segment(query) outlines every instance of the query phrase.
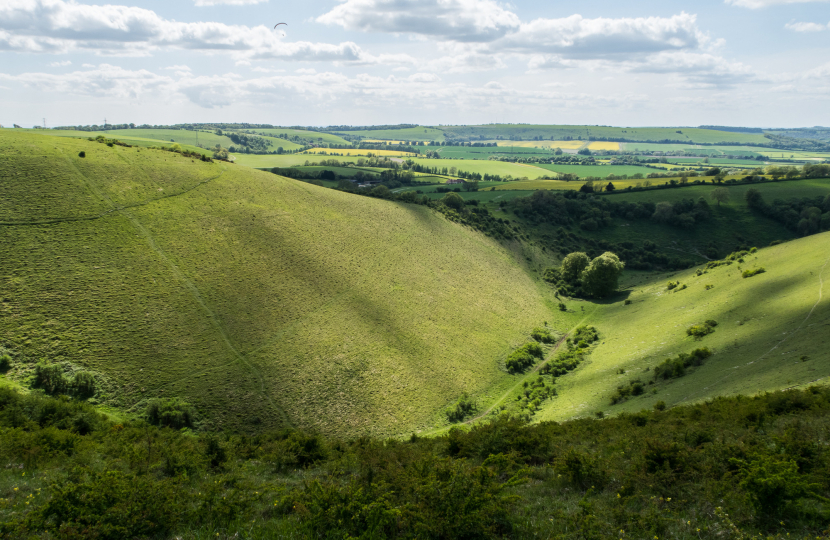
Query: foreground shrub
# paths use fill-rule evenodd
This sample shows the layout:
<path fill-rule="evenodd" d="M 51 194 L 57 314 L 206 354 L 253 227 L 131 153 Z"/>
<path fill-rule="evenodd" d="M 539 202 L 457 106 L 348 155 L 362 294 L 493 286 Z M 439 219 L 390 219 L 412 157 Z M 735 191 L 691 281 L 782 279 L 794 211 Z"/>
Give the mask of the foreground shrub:
<path fill-rule="evenodd" d="M 555 340 L 550 331 L 547 327 L 538 327 L 533 329 L 531 333 L 531 337 L 535 340 L 539 342 L 549 344 L 554 342 Z"/>
<path fill-rule="evenodd" d="M 467 416 L 471 416 L 477 409 L 477 403 L 470 397 L 468 393 L 464 392 L 461 397 L 455 405 L 455 406 L 446 411 L 445 412 L 448 420 L 453 423 L 463 421 Z"/>

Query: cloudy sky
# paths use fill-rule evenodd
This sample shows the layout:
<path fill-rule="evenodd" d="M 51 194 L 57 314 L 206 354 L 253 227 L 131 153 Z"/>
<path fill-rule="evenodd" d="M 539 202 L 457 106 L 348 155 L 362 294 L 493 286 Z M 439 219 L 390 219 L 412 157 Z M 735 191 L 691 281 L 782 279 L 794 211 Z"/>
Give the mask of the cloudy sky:
<path fill-rule="evenodd" d="M 92 0 L 1 0 L 0 15 L 0 125 L 59 125 L 114 123 L 246 122 L 285 125 L 383 124 L 388 123 L 457 124 L 511 122 L 626 125 L 694 125 L 707 124 L 786 127 L 830 125 L 830 0 L 700 0 L 562 2 L 553 0 L 327 0 L 306 3 L 281 0 L 120 0 L 121 4 Z"/>

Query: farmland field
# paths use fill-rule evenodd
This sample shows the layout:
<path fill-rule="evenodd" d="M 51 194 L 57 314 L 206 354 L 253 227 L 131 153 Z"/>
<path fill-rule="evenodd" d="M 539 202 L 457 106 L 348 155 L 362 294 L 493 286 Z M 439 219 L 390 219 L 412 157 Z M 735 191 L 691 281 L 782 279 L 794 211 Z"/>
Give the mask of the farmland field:
<path fill-rule="evenodd" d="M 344 133 L 353 136 L 358 136 L 365 139 L 376 140 L 411 141 L 444 141 L 444 134 L 442 130 L 423 126 L 413 128 L 370 130 L 356 130 L 352 131 L 342 130 L 337 130 L 332 133 Z"/>
<path fill-rule="evenodd" d="M 413 153 L 389 150 L 354 149 L 353 148 L 343 149 L 335 149 L 316 148 L 304 151 L 302 155 L 311 154 L 316 156 L 324 154 L 332 157 L 347 156 L 366 156 L 370 154 L 381 157 L 413 157 L 419 155 Z"/>
<path fill-rule="evenodd" d="M 740 133 L 694 128 L 644 127 L 627 128 L 604 126 L 568 126 L 546 125 L 518 125 L 502 124 L 500 125 L 463 126 L 445 126 L 441 128 L 447 133 L 462 137 L 481 137 L 488 140 L 498 137 L 520 137 L 526 139 L 536 137 L 541 137 L 548 140 L 581 137 L 584 141 L 590 137 L 601 138 L 623 138 L 636 141 L 687 140 L 691 143 L 708 143 L 731 142 L 747 144 L 768 142 L 761 133 Z"/>
<path fill-rule="evenodd" d="M 641 174 L 644 176 L 654 172 L 660 172 L 650 168 L 633 165 L 573 165 L 551 164 L 534 164 L 538 167 L 561 174 L 569 173 L 578 175 L 581 178 L 592 176 L 604 178 L 612 174 L 617 175 L 628 175 Z"/>
<path fill-rule="evenodd" d="M 514 178 L 526 176 L 531 179 L 551 174 L 550 172 L 542 168 L 532 165 L 486 160 L 464 160 L 442 159 L 415 158 L 414 161 L 424 166 L 429 167 L 449 168 L 454 167 L 461 171 L 484 174 L 499 175 L 503 177 L 509 175 L 513 176 Z"/>
<path fill-rule="evenodd" d="M 208 427 L 221 430 L 292 425 L 345 436 L 357 434 L 400 435 L 445 424 L 440 411 L 466 391 L 484 401 L 517 380 L 500 369 L 498 360 L 527 339 L 530 328 L 559 317 L 549 309 L 551 291 L 533 280 L 510 250 L 477 232 L 455 224 L 425 208 L 347 194 L 224 163 L 195 162 L 170 153 L 34 135 L 0 133 L 0 157 L 2 234 L 0 342 L 27 360 L 7 375 L 13 380 L 25 379 L 38 358 L 95 372 L 105 389 L 102 404 L 140 413 L 150 397 L 178 396 L 194 404 Z"/>
<path fill-rule="evenodd" d="M 275 167 L 288 167 L 302 165 L 307 161 L 311 164 L 319 162 L 325 159 L 335 159 L 340 162 L 349 162 L 356 163 L 358 159 L 362 159 L 358 156 L 328 156 L 305 154 L 262 155 L 250 154 L 233 154 L 235 164 L 253 168 L 263 169 Z"/>
<path fill-rule="evenodd" d="M 438 147 L 429 146 L 418 148 L 423 155 L 429 151 L 437 151 L 443 159 L 468 159 L 487 160 L 491 155 L 502 156 L 529 157 L 552 156 L 552 152 L 547 149 L 542 149 L 518 146 L 512 147 L 508 146 L 490 147 L 472 147 L 446 146 Z"/>
<path fill-rule="evenodd" d="M 280 135 L 295 136 L 314 141 L 322 140 L 322 143 L 340 145 L 351 146 L 351 143 L 340 137 L 329 133 L 323 132 L 282 128 L 257 128 L 252 130 L 258 133 L 264 133 L 273 137 L 279 137 Z"/>

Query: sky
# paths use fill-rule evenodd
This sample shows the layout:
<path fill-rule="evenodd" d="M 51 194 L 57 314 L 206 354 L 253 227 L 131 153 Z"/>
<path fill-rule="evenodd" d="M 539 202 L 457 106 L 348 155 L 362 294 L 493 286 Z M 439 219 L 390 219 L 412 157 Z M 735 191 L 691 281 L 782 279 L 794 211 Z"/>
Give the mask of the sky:
<path fill-rule="evenodd" d="M 552 0 L 323 0 L 312 2 L 254 0 L 4 0 L 0 1 L 0 125 L 49 126 L 132 123 L 243 122 L 288 126 L 369 125 L 408 123 L 427 125 L 509 123 L 671 126 L 722 125 L 760 127 L 830 126 L 830 0 L 698 0 L 560 2 Z"/>

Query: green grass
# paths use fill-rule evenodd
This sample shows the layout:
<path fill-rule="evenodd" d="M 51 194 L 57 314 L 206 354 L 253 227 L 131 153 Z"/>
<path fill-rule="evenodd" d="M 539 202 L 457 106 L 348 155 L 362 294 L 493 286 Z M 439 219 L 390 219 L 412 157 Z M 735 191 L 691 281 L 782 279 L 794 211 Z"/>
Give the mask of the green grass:
<path fill-rule="evenodd" d="M 351 143 L 343 138 L 329 133 L 313 131 L 284 128 L 264 129 L 257 128 L 252 130 L 258 133 L 264 133 L 268 135 L 275 136 L 285 134 L 289 137 L 295 135 L 307 140 L 317 141 L 321 138 L 323 143 L 330 144 L 351 146 Z"/>
<path fill-rule="evenodd" d="M 509 175 L 515 178 L 526 177 L 533 179 L 550 174 L 550 172 L 537 166 L 497 161 L 444 159 L 413 158 L 414 161 L 428 167 L 448 168 L 455 167 L 459 170 L 474 173 L 497 175 L 504 177 Z"/>
<path fill-rule="evenodd" d="M 651 168 L 629 165 L 571 165 L 549 164 L 537 164 L 538 167 L 551 171 L 564 174 L 567 173 L 575 174 L 582 178 L 590 176 L 605 178 L 611 174 L 618 175 L 628 175 L 641 174 L 646 177 L 649 173 L 658 172 L 663 172 Z"/>
<path fill-rule="evenodd" d="M 669 406 L 706 400 L 717 396 L 750 395 L 782 388 L 802 387 L 817 381 L 824 381 L 830 365 L 828 329 L 830 325 L 830 258 L 830 232 L 763 249 L 746 258 L 744 263 L 718 267 L 701 276 L 691 270 L 665 275 L 631 274 L 628 279 L 625 294 L 605 303 L 583 302 L 587 321 L 601 330 L 602 342 L 592 354 L 590 363 L 559 379 L 559 395 L 537 420 L 558 420 L 591 415 L 597 411 L 613 414 L 649 409 L 658 401 L 663 401 Z M 651 386 L 644 395 L 615 406 L 610 405 L 610 398 L 617 386 L 639 377 L 645 382 L 651 378 L 645 368 L 652 368 L 665 359 L 701 346 L 709 347 L 716 353 L 701 366 L 680 379 Z M 711 318 L 719 323 L 714 333 L 697 342 L 686 335 L 685 328 Z M 744 280 L 739 269 L 762 267 L 766 268 L 766 273 Z M 667 280 L 679 281 L 689 287 L 679 292 L 666 291 Z M 708 284 L 715 285 L 710 291 L 704 287 Z M 633 302 L 624 306 L 625 298 Z"/>
<path fill-rule="evenodd" d="M 390 140 L 397 141 L 444 141 L 444 134 L 442 130 L 429 127 L 420 126 L 413 128 L 377 130 L 358 130 L 352 131 L 338 130 L 333 133 L 345 133 L 354 136 L 359 136 L 364 139 Z"/>
<path fill-rule="evenodd" d="M 437 147 L 433 146 L 417 147 L 422 155 L 429 151 L 436 151 L 445 159 L 488 160 L 491 155 L 502 156 L 528 157 L 539 156 L 552 156 L 553 152 L 546 149 L 527 148 L 517 147 L 511 149 L 510 147 L 469 147 L 447 146 Z"/>
<path fill-rule="evenodd" d="M 75 365 L 98 373 L 108 389 L 100 401 L 118 409 L 140 413 L 150 397 L 179 396 L 193 403 L 212 429 L 296 425 L 342 436 L 361 434 L 400 435 L 444 424 L 440 411 L 465 391 L 484 401 L 516 380 L 501 370 L 497 361 L 525 339 L 529 330 L 544 320 L 557 321 L 548 308 L 548 294 L 523 269 L 515 254 L 483 235 L 448 221 L 424 207 L 393 203 L 330 190 L 229 164 L 195 162 L 167 152 L 107 146 L 73 139 L 0 133 L 0 211 L 3 234 L 0 238 L 0 342 L 27 360 L 8 375 L 14 380 L 24 380 L 33 362 L 42 359 Z"/>
<path fill-rule="evenodd" d="M 303 166 L 307 160 L 311 164 L 319 162 L 326 159 L 335 159 L 341 162 L 350 162 L 355 163 L 360 159 L 367 159 L 356 156 L 328 156 L 304 154 L 266 155 L 244 154 L 233 154 L 235 164 L 247 167 L 261 169 L 268 169 L 274 167 L 286 167 Z"/>

